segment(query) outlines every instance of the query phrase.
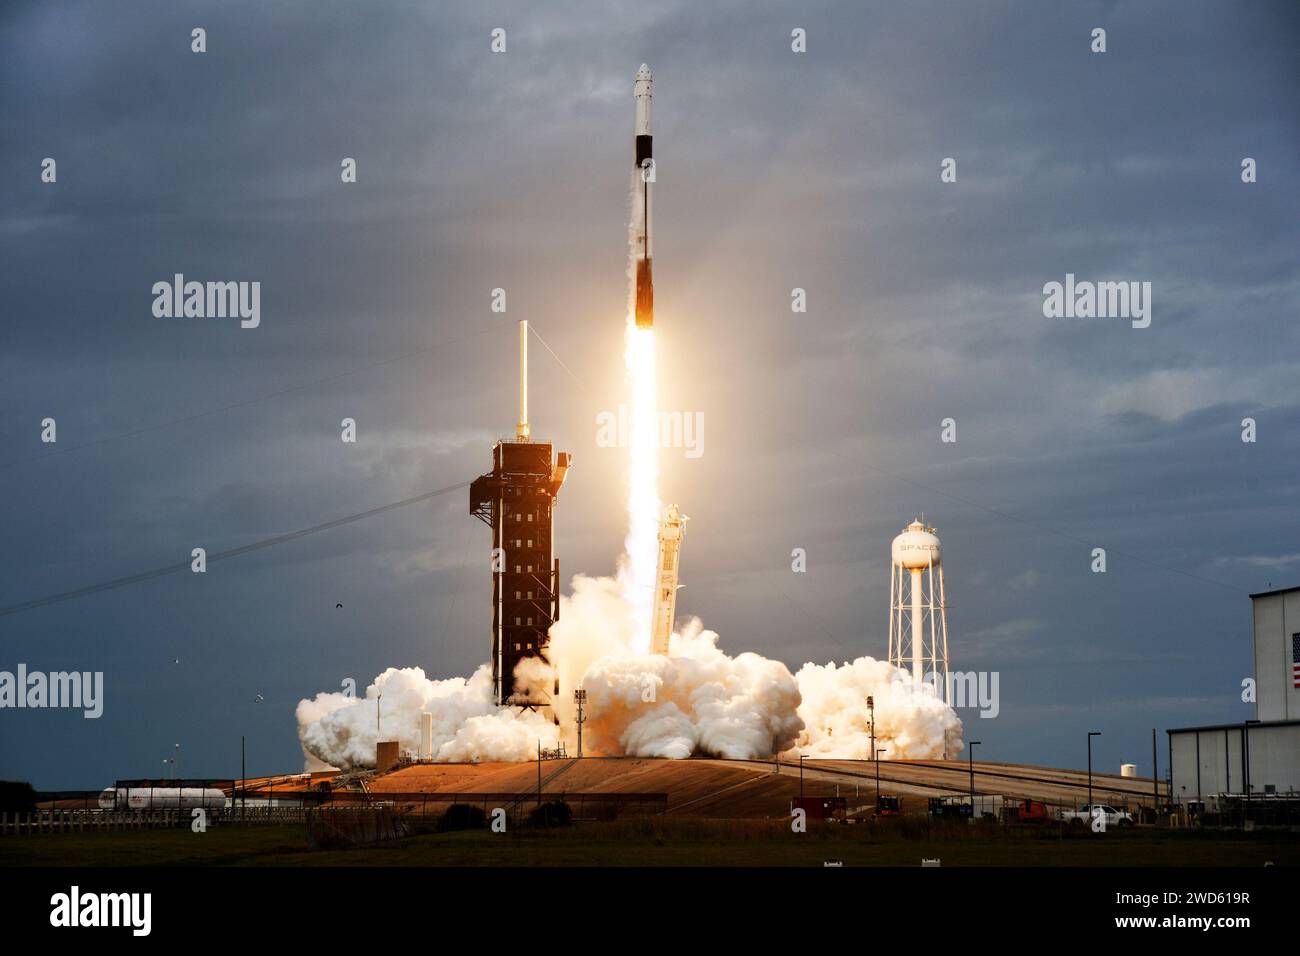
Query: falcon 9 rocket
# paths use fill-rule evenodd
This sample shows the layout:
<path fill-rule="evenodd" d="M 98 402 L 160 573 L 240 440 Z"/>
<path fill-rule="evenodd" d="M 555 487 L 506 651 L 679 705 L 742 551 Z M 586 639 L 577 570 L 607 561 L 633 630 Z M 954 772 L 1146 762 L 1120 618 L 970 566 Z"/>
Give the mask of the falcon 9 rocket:
<path fill-rule="evenodd" d="M 653 91 L 653 77 L 648 65 L 642 64 L 635 77 L 634 90 L 635 123 L 634 128 L 634 188 L 632 222 L 635 265 L 635 321 L 638 328 L 653 328 L 652 248 L 651 233 L 651 187 L 655 180 L 655 168 L 652 153 L 651 110 Z"/>

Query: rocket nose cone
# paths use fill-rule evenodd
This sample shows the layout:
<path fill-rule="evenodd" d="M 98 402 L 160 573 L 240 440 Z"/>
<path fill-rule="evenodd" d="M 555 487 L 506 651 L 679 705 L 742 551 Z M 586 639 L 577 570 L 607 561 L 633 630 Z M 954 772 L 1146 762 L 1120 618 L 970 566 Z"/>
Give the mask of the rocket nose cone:
<path fill-rule="evenodd" d="M 636 77 L 637 80 L 652 80 L 652 74 L 650 69 L 647 64 L 643 63 L 637 72 Z"/>

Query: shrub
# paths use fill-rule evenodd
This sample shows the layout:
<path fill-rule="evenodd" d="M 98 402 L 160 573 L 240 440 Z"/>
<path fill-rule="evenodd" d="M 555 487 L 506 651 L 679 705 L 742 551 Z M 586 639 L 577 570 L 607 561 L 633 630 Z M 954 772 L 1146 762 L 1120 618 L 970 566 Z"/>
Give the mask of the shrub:
<path fill-rule="evenodd" d="M 0 812 L 21 813 L 30 813 L 36 811 L 36 793 L 30 783 L 23 781 L 0 781 Z"/>
<path fill-rule="evenodd" d="M 548 827 L 562 827 L 570 825 L 572 821 L 572 810 L 566 802 L 558 800 L 545 803 L 537 807 L 529 814 L 528 821 L 530 825 Z"/>
<path fill-rule="evenodd" d="M 451 804 L 439 820 L 438 828 L 440 832 L 480 829 L 486 825 L 486 815 L 482 808 L 467 804 Z"/>

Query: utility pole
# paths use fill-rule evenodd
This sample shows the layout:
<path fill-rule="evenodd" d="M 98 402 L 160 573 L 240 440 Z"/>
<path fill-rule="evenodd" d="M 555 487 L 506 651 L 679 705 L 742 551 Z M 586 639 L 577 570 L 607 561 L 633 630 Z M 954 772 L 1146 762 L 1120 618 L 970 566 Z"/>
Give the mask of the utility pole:
<path fill-rule="evenodd" d="M 1157 733 L 1156 728 L 1152 728 L 1152 742 L 1153 762 L 1152 766 L 1153 782 L 1153 822 L 1158 823 L 1159 817 L 1158 771 L 1157 740 Z"/>
<path fill-rule="evenodd" d="M 246 771 L 245 748 L 245 736 L 241 734 L 241 777 L 240 781 L 241 801 L 241 823 L 246 819 Z"/>
<path fill-rule="evenodd" d="M 382 732 L 380 723 L 382 694 L 380 692 L 377 696 L 377 735 L 381 736 Z"/>
<path fill-rule="evenodd" d="M 1090 819 L 1095 816 L 1095 811 L 1093 805 L 1092 782 L 1092 766 L 1091 741 L 1093 736 L 1100 736 L 1102 732 L 1089 732 L 1087 740 L 1088 744 L 1088 811 Z"/>
<path fill-rule="evenodd" d="M 1243 723 L 1243 752 L 1242 756 L 1245 800 L 1242 821 L 1243 830 L 1251 812 L 1253 786 L 1251 780 L 1251 766 L 1249 728 L 1253 724 L 1259 724 L 1259 719 L 1247 720 Z"/>
<path fill-rule="evenodd" d="M 971 741 L 968 746 L 969 774 L 970 785 L 971 819 L 975 820 L 975 795 L 973 765 L 973 750 L 974 746 L 980 745 L 982 741 Z"/>
<path fill-rule="evenodd" d="M 541 804 L 542 786 L 542 751 L 540 737 L 538 740 L 538 754 L 537 769 L 538 775 L 537 798 L 537 805 L 540 809 Z"/>
<path fill-rule="evenodd" d="M 577 708 L 576 724 L 577 726 L 577 758 L 583 757 L 583 725 L 585 722 L 585 711 L 586 693 L 585 689 L 577 688 L 574 692 L 574 697 Z"/>

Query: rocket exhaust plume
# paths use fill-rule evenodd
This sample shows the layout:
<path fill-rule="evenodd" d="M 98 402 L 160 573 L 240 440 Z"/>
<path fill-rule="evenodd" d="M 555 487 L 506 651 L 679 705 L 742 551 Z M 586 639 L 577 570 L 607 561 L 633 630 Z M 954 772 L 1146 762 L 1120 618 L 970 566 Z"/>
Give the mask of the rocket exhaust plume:
<path fill-rule="evenodd" d="M 568 595 L 560 595 L 561 614 L 549 631 L 548 660 L 526 656 L 508 677 L 527 699 L 551 699 L 550 713 L 496 704 L 490 664 L 481 666 L 470 678 L 430 679 L 421 668 L 388 668 L 367 689 L 363 698 L 324 692 L 297 705 L 299 736 L 309 768 L 374 766 L 376 741 L 397 739 L 404 751 L 427 751 L 441 761 L 525 761 L 562 740 L 572 749 L 576 742 L 574 688 L 586 690 L 585 750 L 590 754 L 683 758 L 698 755 L 734 758 L 793 757 L 798 754 L 870 759 L 873 740 L 889 759 L 932 759 L 961 751 L 962 722 L 929 685 L 914 686 L 906 671 L 864 655 L 851 663 L 805 664 L 793 675 L 784 663 L 749 652 L 732 657 L 719 647 L 719 636 L 691 617 L 651 642 L 662 507 L 657 489 L 659 440 L 651 268 L 650 187 L 654 180 L 650 127 L 651 73 L 644 64 L 635 78 L 634 162 L 629 227 L 629 282 L 624 355 L 631 396 L 627 534 L 617 578 L 576 575 Z M 526 438 L 527 412 L 521 402 L 519 435 Z M 796 646 L 804 634 L 783 635 L 784 646 Z M 431 716 L 428 740 L 421 737 L 425 715 Z M 870 695 L 875 700 L 874 725 L 866 703 Z"/>

